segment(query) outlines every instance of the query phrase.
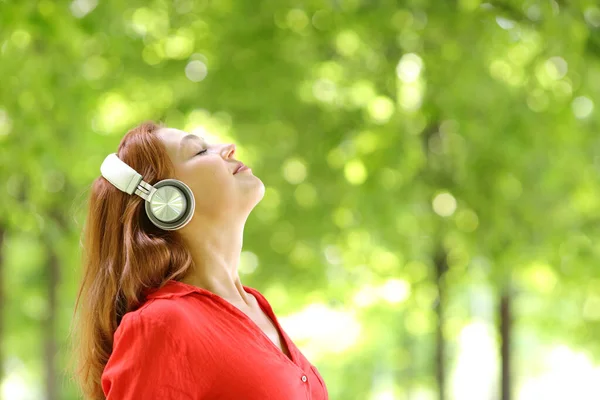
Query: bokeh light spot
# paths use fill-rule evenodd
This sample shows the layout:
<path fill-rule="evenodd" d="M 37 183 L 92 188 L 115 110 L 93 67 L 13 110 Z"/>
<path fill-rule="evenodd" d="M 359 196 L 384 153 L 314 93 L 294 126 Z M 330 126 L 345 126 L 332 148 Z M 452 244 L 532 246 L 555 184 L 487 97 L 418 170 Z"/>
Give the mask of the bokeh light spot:
<path fill-rule="evenodd" d="M 353 314 L 349 312 L 330 309 L 322 304 L 316 303 L 310 305 L 300 312 L 295 314 L 279 318 L 284 330 L 300 344 L 307 358 L 313 360 L 328 353 L 341 354 L 350 350 L 361 339 L 361 324 Z"/>
<path fill-rule="evenodd" d="M 526 12 L 527 17 L 532 21 L 538 21 L 540 20 L 542 16 L 542 12 L 540 6 L 537 4 L 532 4 L 531 6 L 527 7 Z"/>
<path fill-rule="evenodd" d="M 185 74 L 188 79 L 193 82 L 199 82 L 205 79 L 207 75 L 207 67 L 202 61 L 198 60 L 193 60 L 188 63 L 185 68 Z"/>
<path fill-rule="evenodd" d="M 547 294 L 551 293 L 558 281 L 556 274 L 551 266 L 541 261 L 536 261 L 530 265 L 523 267 L 518 273 L 523 282 L 529 287 L 541 293 Z"/>
<path fill-rule="evenodd" d="M 292 9 L 287 13 L 286 20 L 287 26 L 292 30 L 296 32 L 300 32 L 306 28 L 309 23 L 309 19 L 307 15 L 303 10 L 299 9 Z"/>
<path fill-rule="evenodd" d="M 423 60 L 418 55 L 413 53 L 409 53 L 404 55 L 401 59 L 396 68 L 396 72 L 399 79 L 406 83 L 411 83 L 415 81 L 420 77 L 423 66 Z"/>
<path fill-rule="evenodd" d="M 363 183 L 367 179 L 368 175 L 365 165 L 359 160 L 355 159 L 351 160 L 345 165 L 344 172 L 345 177 L 348 182 L 354 185 L 359 185 Z"/>
<path fill-rule="evenodd" d="M 506 18 L 499 16 L 497 16 L 496 19 L 497 24 L 503 29 L 508 30 L 514 28 L 515 24 L 515 22 Z"/>
<path fill-rule="evenodd" d="M 121 94 L 114 92 L 109 92 L 100 99 L 96 118 L 92 122 L 94 130 L 104 133 L 109 133 L 111 134 L 120 132 L 136 120 L 138 116 L 131 107 L 131 103 L 125 100 Z"/>
<path fill-rule="evenodd" d="M 335 99 L 337 91 L 336 84 L 328 79 L 317 79 L 314 83 L 312 89 L 313 94 L 316 99 L 322 102 L 329 103 L 333 102 Z"/>
<path fill-rule="evenodd" d="M 345 72 L 343 67 L 340 63 L 333 61 L 327 61 L 319 64 L 315 69 L 315 75 L 321 78 L 325 78 L 334 82 L 340 82 L 344 77 Z"/>
<path fill-rule="evenodd" d="M 342 55 L 347 56 L 351 56 L 355 54 L 360 46 L 360 39 L 356 32 L 349 30 L 344 30 L 337 35 L 335 42 L 336 48 L 338 52 Z"/>
<path fill-rule="evenodd" d="M 568 99 L 572 96 L 573 92 L 573 89 L 571 84 L 567 81 L 561 80 L 561 81 L 554 82 L 556 83 L 552 86 L 552 90 L 555 96 L 560 99 Z"/>
<path fill-rule="evenodd" d="M 404 110 L 410 112 L 416 111 L 421 107 L 423 100 L 425 83 L 420 79 L 412 83 L 408 83 L 400 84 L 398 90 L 398 102 L 400 107 Z"/>
<path fill-rule="evenodd" d="M 556 56 L 549 59 L 544 63 L 547 73 L 551 79 L 556 80 L 563 78 L 567 74 L 568 70 L 568 65 L 566 61 L 561 57 Z"/>
<path fill-rule="evenodd" d="M 298 158 L 290 158 L 283 163 L 282 172 L 285 180 L 292 184 L 298 184 L 302 182 L 306 179 L 307 175 L 307 168 L 305 163 L 302 159 Z"/>
<path fill-rule="evenodd" d="M 389 303 L 394 304 L 400 303 L 404 301 L 410 296 L 411 290 L 410 284 L 406 281 L 401 279 L 390 279 L 380 288 L 380 297 L 384 299 Z"/>
<path fill-rule="evenodd" d="M 593 27 L 596 28 L 600 27 L 600 8 L 592 6 L 593 7 L 588 7 L 584 12 L 584 17 L 587 23 Z"/>
<path fill-rule="evenodd" d="M 455 211 L 457 207 L 457 203 L 455 198 L 451 194 L 447 192 L 443 192 L 435 196 L 433 203 L 433 208 L 436 214 L 444 217 L 448 217 L 452 215 Z"/>
<path fill-rule="evenodd" d="M 331 25 L 332 21 L 331 15 L 331 11 L 326 9 L 322 9 L 315 12 L 311 20 L 314 27 L 318 29 L 323 31 L 328 29 Z"/>
<path fill-rule="evenodd" d="M 95 9 L 98 3 L 98 0 L 74 0 L 70 5 L 70 9 L 72 14 L 77 18 L 82 18 L 88 14 Z"/>
<path fill-rule="evenodd" d="M 368 154 L 374 152 L 377 148 L 379 144 L 380 140 L 380 136 L 373 132 L 374 131 L 366 130 L 360 132 L 354 139 L 353 141 L 358 152 L 364 154 Z"/>
<path fill-rule="evenodd" d="M 582 314 L 583 318 L 589 321 L 596 321 L 600 320 L 600 295 L 593 295 L 588 296 L 585 302 L 583 307 Z"/>
<path fill-rule="evenodd" d="M 251 274 L 257 269 L 259 262 L 258 256 L 254 253 L 249 251 L 242 251 L 240 255 L 240 260 L 238 269 L 240 273 L 245 274 Z"/>
<path fill-rule="evenodd" d="M 280 206 L 281 201 L 281 197 L 278 190 L 270 186 L 265 189 L 265 194 L 260 204 L 268 208 L 276 208 Z"/>
<path fill-rule="evenodd" d="M 387 97 L 383 96 L 378 96 L 370 102 L 368 108 L 368 112 L 371 118 L 377 123 L 385 123 L 390 119 L 394 112 L 394 104 L 392 100 Z"/>
<path fill-rule="evenodd" d="M 21 49 L 25 49 L 29 44 L 31 40 L 31 36 L 29 32 L 26 31 L 21 29 L 17 29 L 12 33 L 11 38 L 12 41 L 15 46 Z"/>
<path fill-rule="evenodd" d="M 363 107 L 368 105 L 377 95 L 372 82 L 367 80 L 360 80 L 353 83 L 349 91 L 349 99 L 352 104 L 358 107 Z"/>
<path fill-rule="evenodd" d="M 12 128 L 12 121 L 8 114 L 6 110 L 0 108 L 0 138 L 1 138 L 7 135 L 11 132 Z"/>
<path fill-rule="evenodd" d="M 460 8 L 461 9 L 465 11 L 474 11 L 478 8 L 480 4 L 480 0 L 459 0 L 458 4 Z"/>
<path fill-rule="evenodd" d="M 370 306 L 376 303 L 378 299 L 379 295 L 378 291 L 379 289 L 374 287 L 370 285 L 361 285 L 357 292 L 352 296 L 352 300 L 355 305 L 359 308 L 365 308 Z"/>
<path fill-rule="evenodd" d="M 135 10 L 132 16 L 131 22 L 133 30 L 141 36 L 151 35 L 157 38 L 161 38 L 167 35 L 169 28 L 169 19 L 165 12 L 143 7 Z"/>
<path fill-rule="evenodd" d="M 579 119 L 584 119 L 590 116 L 594 108 L 594 105 L 591 99 L 585 96 L 581 96 L 574 99 L 572 103 L 572 109 L 575 116 Z"/>
<path fill-rule="evenodd" d="M 350 209 L 344 207 L 336 208 L 332 214 L 332 218 L 334 222 L 338 227 L 342 228 L 346 228 L 350 226 L 354 223 L 355 219 L 354 220 L 354 215 Z"/>
<path fill-rule="evenodd" d="M 164 44 L 166 56 L 173 59 L 184 59 L 189 56 L 192 52 L 194 48 L 194 33 L 188 29 L 183 28 L 178 30 L 176 35 L 171 36 L 167 37 Z"/>
<path fill-rule="evenodd" d="M 401 259 L 401 254 L 397 254 L 390 251 L 385 250 L 381 249 L 374 249 L 371 254 L 369 263 L 371 268 L 379 273 L 389 275 L 394 273 L 400 266 L 404 262 Z"/>

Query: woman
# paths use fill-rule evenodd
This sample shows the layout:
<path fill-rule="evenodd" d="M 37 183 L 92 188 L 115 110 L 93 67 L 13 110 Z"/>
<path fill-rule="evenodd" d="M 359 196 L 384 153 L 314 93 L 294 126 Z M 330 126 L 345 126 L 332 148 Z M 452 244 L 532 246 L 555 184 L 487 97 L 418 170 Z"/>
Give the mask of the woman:
<path fill-rule="evenodd" d="M 174 399 L 323 400 L 328 398 L 326 386 L 318 371 L 304 356 L 282 329 L 269 303 L 260 292 L 241 283 L 237 270 L 243 239 L 243 229 L 249 213 L 264 195 L 264 184 L 235 158 L 235 144 L 212 144 L 195 135 L 147 122 L 128 132 L 119 145 L 117 153 L 107 157 L 101 168 L 102 175 L 93 182 L 84 237 L 84 274 L 76 305 L 83 299 L 77 327 L 78 341 L 74 351 L 79 357 L 77 378 L 86 398 L 115 400 L 140 399 Z M 183 196 L 175 200 L 153 201 L 160 196 L 152 192 L 165 182 L 177 184 L 173 190 Z M 166 210 L 179 216 L 159 217 Z"/>

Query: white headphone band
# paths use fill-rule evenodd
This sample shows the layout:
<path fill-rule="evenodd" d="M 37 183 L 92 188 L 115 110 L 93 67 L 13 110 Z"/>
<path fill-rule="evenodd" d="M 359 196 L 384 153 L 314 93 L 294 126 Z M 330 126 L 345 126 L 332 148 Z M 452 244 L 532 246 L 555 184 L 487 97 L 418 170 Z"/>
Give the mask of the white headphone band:
<path fill-rule="evenodd" d="M 124 162 L 118 158 L 117 153 L 111 153 L 104 160 L 100 168 L 102 176 L 121 191 L 130 194 L 134 193 L 146 200 L 148 200 L 156 190 L 152 185 L 142 180 L 142 176 L 136 171 Z"/>

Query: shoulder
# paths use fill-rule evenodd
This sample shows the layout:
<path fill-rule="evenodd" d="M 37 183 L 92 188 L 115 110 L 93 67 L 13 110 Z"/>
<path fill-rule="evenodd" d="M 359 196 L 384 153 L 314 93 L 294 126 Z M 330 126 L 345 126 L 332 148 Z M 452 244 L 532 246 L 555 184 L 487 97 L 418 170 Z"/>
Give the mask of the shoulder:
<path fill-rule="evenodd" d="M 175 339 L 185 333 L 192 322 L 184 306 L 175 299 L 153 299 L 145 303 L 139 308 L 125 314 L 114 335 L 121 334 L 125 331 L 131 332 L 146 338 L 150 336 L 167 336 Z"/>
<path fill-rule="evenodd" d="M 153 299 L 148 301 L 141 307 L 137 310 L 141 319 L 149 321 L 156 324 L 169 325 L 178 324 L 185 315 L 185 307 L 178 298 L 172 299 L 169 298 L 165 299 Z"/>

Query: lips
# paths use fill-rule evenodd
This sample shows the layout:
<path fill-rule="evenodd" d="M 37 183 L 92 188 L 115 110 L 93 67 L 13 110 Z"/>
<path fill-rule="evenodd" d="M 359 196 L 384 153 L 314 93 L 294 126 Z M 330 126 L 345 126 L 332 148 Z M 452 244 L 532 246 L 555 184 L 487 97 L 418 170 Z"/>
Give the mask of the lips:
<path fill-rule="evenodd" d="M 236 168 L 233 174 L 237 174 L 241 169 L 247 167 L 242 163 L 240 162 L 238 166 Z"/>

